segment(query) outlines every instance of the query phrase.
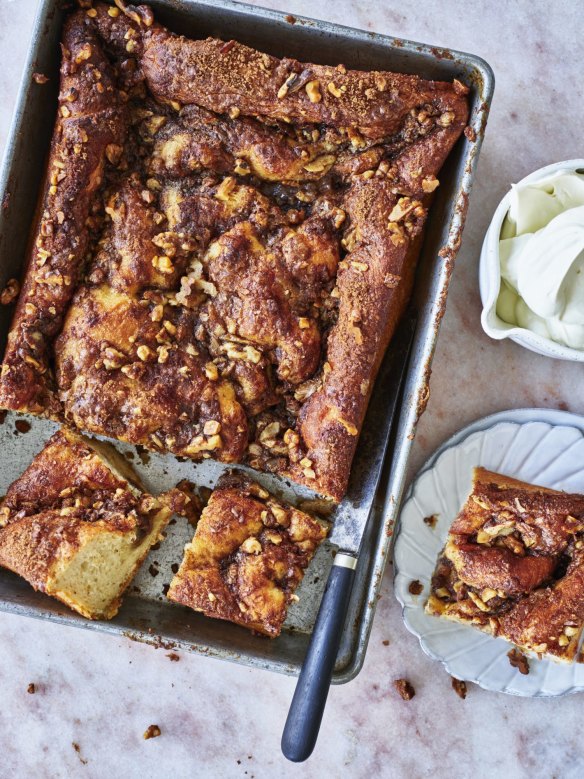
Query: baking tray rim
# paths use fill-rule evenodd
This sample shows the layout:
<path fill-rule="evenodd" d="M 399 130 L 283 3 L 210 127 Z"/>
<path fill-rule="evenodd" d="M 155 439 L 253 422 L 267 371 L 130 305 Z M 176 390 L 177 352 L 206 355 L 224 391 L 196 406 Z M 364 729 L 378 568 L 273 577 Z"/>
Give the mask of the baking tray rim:
<path fill-rule="evenodd" d="M 333 676 L 333 683 L 347 683 L 362 670 L 384 570 L 391 552 L 393 529 L 405 487 L 405 473 L 418 420 L 425 409 L 430 369 L 455 257 L 459 247 L 465 216 L 494 88 L 494 74 L 488 63 L 480 56 L 453 49 L 434 46 L 402 38 L 301 16 L 294 14 L 294 23 L 352 41 L 379 43 L 414 56 L 422 55 L 429 61 L 451 60 L 455 64 L 466 67 L 476 78 L 480 104 L 468 120 L 476 136 L 471 148 L 463 154 L 464 168 L 453 177 L 457 199 L 452 196 L 447 214 L 450 218 L 448 239 L 442 250 L 446 260 L 442 266 L 433 296 L 428 301 L 427 324 L 419 322 L 412 350 L 412 356 L 407 370 L 406 385 L 397 424 L 397 436 L 403 440 L 388 453 L 391 464 L 390 474 L 386 478 L 387 493 L 383 505 L 379 510 L 379 529 L 368 552 L 374 565 L 365 580 L 365 589 L 355 626 L 352 655 L 343 667 L 336 670 Z M 40 32 L 51 12 L 55 12 L 58 0 L 40 0 L 31 33 L 29 52 L 25 62 L 0 169 L 0 202 L 7 192 L 19 130 L 25 116 L 40 39 Z M 164 638 L 112 624 L 97 622 L 86 625 L 30 606 L 24 607 L 0 598 L 0 610 L 119 635 L 157 645 Z M 281 659 L 267 658 L 263 661 L 252 656 L 230 655 L 217 648 L 199 646 L 195 640 L 192 644 L 181 647 L 198 653 L 289 674 L 296 674 L 300 669 Z M 285 12 L 228 0 L 196 0 L 196 5 L 222 9 L 270 20 L 277 24 L 291 24 Z M 197 13 L 188 1 L 176 6 L 180 13 Z M 171 0 L 170 9 L 175 10 L 175 4 Z"/>

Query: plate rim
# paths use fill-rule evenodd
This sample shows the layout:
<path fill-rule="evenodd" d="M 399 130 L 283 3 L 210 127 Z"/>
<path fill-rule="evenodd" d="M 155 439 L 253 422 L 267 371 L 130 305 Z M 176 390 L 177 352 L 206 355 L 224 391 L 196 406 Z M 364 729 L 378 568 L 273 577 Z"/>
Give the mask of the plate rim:
<path fill-rule="evenodd" d="M 573 412 L 557 409 L 527 407 L 500 411 L 476 419 L 454 433 L 439 445 L 413 476 L 407 488 L 397 517 L 392 551 L 393 573 L 393 593 L 401 608 L 402 621 L 407 630 L 418 639 L 420 647 L 426 656 L 440 663 L 446 672 L 455 678 L 459 678 L 448 669 L 447 661 L 437 654 L 424 646 L 421 635 L 409 625 L 405 615 L 408 606 L 403 599 L 396 586 L 397 579 L 400 574 L 399 566 L 396 561 L 394 551 L 402 529 L 402 515 L 405 506 L 412 497 L 415 487 L 421 476 L 434 467 L 443 453 L 462 444 L 473 434 L 490 430 L 502 423 L 509 423 L 521 425 L 540 422 L 556 427 L 574 428 L 584 437 L 584 416 Z M 540 698 L 553 699 L 584 691 L 584 685 L 573 685 L 559 693 L 524 692 L 514 689 L 498 689 L 474 679 L 464 679 L 487 691 L 524 698 Z"/>

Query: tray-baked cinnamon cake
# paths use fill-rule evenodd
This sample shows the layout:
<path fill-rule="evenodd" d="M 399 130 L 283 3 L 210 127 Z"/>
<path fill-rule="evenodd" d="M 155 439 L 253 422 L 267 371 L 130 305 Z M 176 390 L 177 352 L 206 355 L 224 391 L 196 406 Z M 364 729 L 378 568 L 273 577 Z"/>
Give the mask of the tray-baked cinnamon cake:
<path fill-rule="evenodd" d="M 232 41 L 185 39 L 158 25 L 149 7 L 99 4 L 71 13 L 64 26 L 58 115 L 25 277 L 10 334 L 0 380 L 0 407 L 63 419 L 77 428 L 197 460 L 208 457 L 276 472 L 338 500 L 344 493 L 355 447 L 378 366 L 409 296 L 427 212 L 441 166 L 465 126 L 468 110 L 465 86 L 386 72 L 362 72 L 277 58 Z"/>
<path fill-rule="evenodd" d="M 0 564 L 20 575 L 37 589 L 60 600 L 85 617 L 93 619 L 110 619 L 118 612 L 123 593 L 153 545 L 160 540 L 173 509 L 185 507 L 171 505 L 181 496 L 173 493 L 156 498 L 142 491 L 136 476 L 125 459 L 110 444 L 85 438 L 64 427 L 53 436 L 24 473 L 10 485 L 0 505 Z"/>
<path fill-rule="evenodd" d="M 328 524 L 278 500 L 262 487 L 240 472 L 225 473 L 217 484 L 200 518 L 191 544 L 187 545 L 181 566 L 171 582 L 168 594 L 170 600 L 188 606 L 209 616 L 230 621 L 272 637 L 278 636 L 297 587 L 319 544 L 327 536 Z"/>
<path fill-rule="evenodd" d="M 567 661 L 574 660 L 584 622 L 584 495 L 564 493 L 525 483 L 478 467 L 474 472 L 472 491 L 450 529 L 445 547 L 437 563 L 426 611 L 452 620 L 470 624 L 488 633 L 505 638 L 525 650 Z"/>

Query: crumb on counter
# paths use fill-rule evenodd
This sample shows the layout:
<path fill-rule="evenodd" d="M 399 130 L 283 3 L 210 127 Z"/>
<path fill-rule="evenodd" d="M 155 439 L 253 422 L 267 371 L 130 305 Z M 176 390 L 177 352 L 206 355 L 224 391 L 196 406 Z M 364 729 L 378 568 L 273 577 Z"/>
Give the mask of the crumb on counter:
<path fill-rule="evenodd" d="M 464 700 L 467 694 L 467 686 L 465 681 L 457 679 L 452 676 L 451 681 L 452 687 L 456 693 L 460 698 Z"/>
<path fill-rule="evenodd" d="M 412 580 L 409 585 L 408 588 L 409 593 L 413 595 L 420 595 L 423 591 L 423 587 L 422 583 L 418 580 Z"/>
<path fill-rule="evenodd" d="M 408 701 L 412 699 L 415 695 L 415 690 L 412 684 L 408 680 L 404 679 L 396 679 L 393 683 L 396 690 L 403 700 Z"/>
<path fill-rule="evenodd" d="M 159 737 L 161 734 L 161 728 L 157 725 L 153 724 L 148 726 L 147 730 L 144 732 L 143 737 L 146 740 L 153 738 Z"/>
<path fill-rule="evenodd" d="M 173 662 L 177 662 L 180 660 L 180 656 L 177 654 L 173 652 L 170 653 L 165 656 L 167 657 Z"/>
<path fill-rule="evenodd" d="M 31 682 L 28 686 L 27 689 L 27 693 L 30 694 L 35 694 L 36 690 L 36 686 L 35 684 Z"/>
<path fill-rule="evenodd" d="M 81 750 L 80 745 L 76 742 L 72 742 L 72 746 L 75 751 L 79 757 L 80 762 L 85 765 L 86 765 L 88 761 L 81 756 Z"/>

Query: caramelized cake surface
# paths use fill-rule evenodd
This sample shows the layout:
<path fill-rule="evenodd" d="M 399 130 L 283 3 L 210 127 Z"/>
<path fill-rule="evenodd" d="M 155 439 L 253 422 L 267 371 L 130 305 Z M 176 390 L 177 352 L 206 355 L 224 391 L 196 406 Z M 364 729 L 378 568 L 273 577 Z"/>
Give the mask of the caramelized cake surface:
<path fill-rule="evenodd" d="M 478 467 L 474 473 L 472 492 L 451 526 L 445 547 L 437 563 L 426 611 L 452 620 L 470 624 L 495 636 L 503 637 L 525 650 L 567 661 L 574 660 L 584 622 L 584 496 L 560 492 L 525 483 Z"/>
<path fill-rule="evenodd" d="M 2 407 L 63 419 L 77 428 L 197 460 L 208 457 L 276 472 L 336 499 L 342 498 L 376 371 L 409 296 L 424 224 L 439 170 L 467 122 L 467 87 L 388 72 L 361 72 L 276 58 L 233 41 L 185 39 L 160 26 L 147 6 L 127 6 L 125 12 L 100 2 L 71 14 L 65 21 L 58 116 L 26 272 L 2 367 L 0 401 Z"/>
<path fill-rule="evenodd" d="M 319 544 L 327 536 L 328 524 L 297 509 L 279 502 L 262 487 L 241 473 L 228 473 L 221 478 L 202 513 L 193 540 L 186 548 L 182 563 L 170 586 L 167 598 L 210 616 L 230 621 L 272 637 L 279 635 L 289 604 L 295 597 L 294 592 Z"/>
<path fill-rule="evenodd" d="M 52 437 L 21 477 L 12 483 L 0 505 L 0 564 L 23 577 L 35 588 L 62 601 L 85 617 L 93 619 L 111 619 L 118 611 L 123 593 L 153 544 L 160 540 L 171 513 L 163 497 L 159 500 L 143 492 L 127 462 L 108 444 L 87 439 L 64 427 Z M 177 500 L 173 490 L 170 499 Z"/>

